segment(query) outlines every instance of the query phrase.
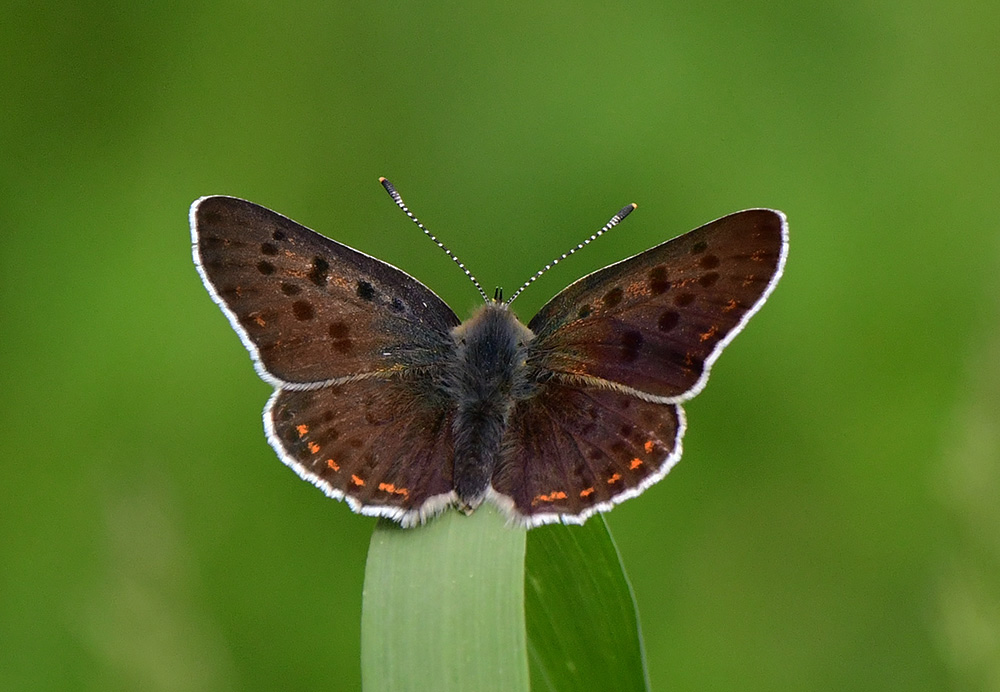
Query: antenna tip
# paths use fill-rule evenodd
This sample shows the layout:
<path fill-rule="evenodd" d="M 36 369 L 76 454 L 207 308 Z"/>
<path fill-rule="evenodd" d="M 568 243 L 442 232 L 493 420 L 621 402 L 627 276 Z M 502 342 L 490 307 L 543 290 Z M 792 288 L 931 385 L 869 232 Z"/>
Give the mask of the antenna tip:
<path fill-rule="evenodd" d="M 386 178 L 380 176 L 378 180 L 379 180 L 380 183 L 384 183 L 386 180 Z"/>
<path fill-rule="evenodd" d="M 630 206 L 631 206 L 634 211 L 637 207 L 637 204 L 633 202 Z"/>

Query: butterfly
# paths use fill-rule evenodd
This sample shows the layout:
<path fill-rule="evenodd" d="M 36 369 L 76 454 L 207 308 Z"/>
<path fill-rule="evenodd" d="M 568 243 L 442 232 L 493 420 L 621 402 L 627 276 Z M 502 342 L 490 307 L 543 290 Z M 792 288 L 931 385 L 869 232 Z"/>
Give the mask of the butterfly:
<path fill-rule="evenodd" d="M 282 461 L 299 475 L 362 514 L 387 517 L 409 528 L 453 506 L 469 514 L 486 500 L 497 506 L 515 523 L 528 527 L 554 522 L 576 523 L 638 494 L 663 477 L 680 458 L 686 423 L 682 403 L 702 391 L 714 361 L 774 290 L 787 258 L 788 236 L 785 214 L 765 208 L 734 213 L 583 277 L 555 295 L 525 326 L 515 315 L 499 293 L 490 300 L 471 274 L 485 301 L 464 323 L 432 290 L 398 268 L 323 236 L 258 204 L 232 197 L 208 196 L 193 202 L 190 213 L 194 260 L 205 286 L 248 348 L 259 376 L 275 388 L 263 412 L 266 437 Z M 429 235 L 386 179 L 381 181 L 399 207 Z M 636 207 L 630 204 L 590 239 L 610 229 Z"/>

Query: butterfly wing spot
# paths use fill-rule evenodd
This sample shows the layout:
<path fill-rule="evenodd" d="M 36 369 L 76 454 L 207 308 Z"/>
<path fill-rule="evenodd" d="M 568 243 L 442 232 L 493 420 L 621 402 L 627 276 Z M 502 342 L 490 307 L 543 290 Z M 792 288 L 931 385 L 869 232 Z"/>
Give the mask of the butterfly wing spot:
<path fill-rule="evenodd" d="M 668 332 L 674 329 L 678 324 L 680 320 L 680 316 L 679 313 L 673 310 L 665 310 L 660 316 L 657 321 L 657 326 L 660 332 Z"/>
<path fill-rule="evenodd" d="M 665 266 L 661 265 L 650 270 L 648 283 L 650 291 L 653 295 L 660 295 L 671 289 L 671 281 L 669 280 L 667 270 Z"/>
<path fill-rule="evenodd" d="M 278 249 L 273 243 L 265 242 L 260 245 L 260 250 L 262 254 L 270 256 L 276 256 L 278 253 Z"/>
<path fill-rule="evenodd" d="M 742 287 L 747 287 L 751 285 L 757 281 L 757 276 L 753 274 L 748 274 L 742 283 Z"/>
<path fill-rule="evenodd" d="M 643 461 L 637 457 L 631 460 L 629 467 L 630 470 L 635 470 L 640 467 L 643 463 Z"/>
<path fill-rule="evenodd" d="M 313 284 L 319 287 L 323 287 L 326 285 L 330 271 L 330 264 L 323 258 L 319 256 L 314 256 L 307 277 Z"/>
<path fill-rule="evenodd" d="M 705 332 L 699 336 L 700 341 L 704 342 L 709 340 L 716 336 L 718 332 L 717 326 L 713 325 Z"/>
<path fill-rule="evenodd" d="M 562 500 L 568 497 L 565 491 L 553 491 L 547 494 L 540 494 L 533 498 L 531 504 L 534 506 L 544 502 L 550 503 L 558 500 Z"/>
<path fill-rule="evenodd" d="M 730 312 L 738 307 L 740 305 L 736 299 L 730 298 L 727 302 L 723 308 L 723 312 Z"/>
<path fill-rule="evenodd" d="M 283 231 L 279 230 L 274 230 L 272 234 L 272 239 L 276 241 L 283 241 L 287 239 L 287 235 Z"/>
<path fill-rule="evenodd" d="M 297 300 L 292 305 L 292 311 L 295 318 L 300 321 L 305 321 L 312 320 L 315 316 L 315 310 L 312 304 L 305 300 Z"/>
<path fill-rule="evenodd" d="M 692 255 L 700 254 L 706 251 L 708 246 L 707 241 L 698 241 L 692 245 L 691 250 Z"/>
<path fill-rule="evenodd" d="M 611 309 L 620 304 L 625 293 L 621 287 L 615 287 L 609 291 L 603 296 L 602 301 L 604 309 Z"/>
<path fill-rule="evenodd" d="M 684 292 L 678 294 L 673 301 L 675 306 L 682 308 L 689 306 L 695 300 L 695 294 L 688 292 Z"/>
<path fill-rule="evenodd" d="M 400 495 L 407 499 L 409 495 L 409 490 L 406 488 L 397 488 L 394 484 L 381 482 L 378 486 L 378 490 L 392 494 Z"/>
<path fill-rule="evenodd" d="M 699 277 L 698 283 L 704 288 L 710 288 L 717 282 L 720 277 L 719 272 L 709 272 Z"/>
<path fill-rule="evenodd" d="M 286 282 L 280 282 L 280 289 L 283 294 L 290 297 L 297 295 L 301 292 L 301 288 L 294 284 Z"/>
<path fill-rule="evenodd" d="M 709 254 L 701 258 L 698 263 L 702 268 L 707 269 L 713 269 L 719 266 L 721 262 L 718 256 L 713 254 Z"/>
<path fill-rule="evenodd" d="M 256 266 L 259 273 L 266 276 L 274 274 L 276 269 L 273 264 L 265 260 L 260 260 Z"/>
<path fill-rule="evenodd" d="M 330 324 L 328 331 L 330 336 L 333 341 L 332 345 L 335 350 L 341 353 L 347 353 L 353 348 L 353 343 L 350 337 L 351 331 L 349 326 L 341 320 Z"/>
<path fill-rule="evenodd" d="M 355 474 L 351 474 L 351 482 L 356 486 L 361 487 L 365 486 L 365 482 L 362 478 Z"/>
<path fill-rule="evenodd" d="M 606 480 L 609 485 L 616 483 L 622 479 L 622 474 L 615 472 Z"/>
<path fill-rule="evenodd" d="M 376 293 L 372 284 L 367 281 L 360 280 L 357 281 L 356 290 L 357 296 L 363 300 L 371 302 L 370 301 L 374 300 Z"/>
<path fill-rule="evenodd" d="M 253 320 L 258 326 L 262 328 L 266 326 L 266 321 L 263 316 L 258 312 L 247 314 L 248 318 Z"/>
<path fill-rule="evenodd" d="M 313 441 L 307 443 L 308 450 L 313 454 L 317 454 L 321 448 L 319 444 Z"/>
<path fill-rule="evenodd" d="M 644 449 L 647 454 L 651 454 L 654 448 L 655 444 L 652 439 L 648 439 L 643 445 Z"/>
<path fill-rule="evenodd" d="M 577 318 L 582 320 L 587 318 L 591 314 L 592 310 L 590 304 L 584 304 L 578 309 Z"/>
<path fill-rule="evenodd" d="M 336 472 L 340 470 L 339 464 L 332 458 L 327 458 L 326 463 L 327 467 L 331 469 L 332 471 Z"/>
<path fill-rule="evenodd" d="M 304 424 L 300 424 L 294 427 L 298 433 L 299 437 L 302 438 L 309 433 L 309 429 L 308 425 Z"/>
<path fill-rule="evenodd" d="M 592 486 L 590 486 L 581 491 L 580 491 L 579 495 L 581 498 L 585 498 L 594 493 L 596 489 Z"/>

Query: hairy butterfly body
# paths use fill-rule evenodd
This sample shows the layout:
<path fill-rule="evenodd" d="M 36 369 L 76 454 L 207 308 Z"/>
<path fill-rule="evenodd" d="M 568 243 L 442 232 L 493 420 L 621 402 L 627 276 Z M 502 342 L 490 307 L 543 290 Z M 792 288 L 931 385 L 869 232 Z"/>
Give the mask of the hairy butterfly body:
<path fill-rule="evenodd" d="M 681 403 L 702 390 L 713 361 L 769 296 L 781 274 L 787 253 L 787 227 L 782 213 L 760 208 L 735 213 L 584 277 L 558 293 L 525 327 L 503 301 L 489 300 L 464 322 L 426 286 L 395 267 L 331 240 L 261 206 L 237 198 L 216 196 L 198 199 L 191 207 L 193 256 L 205 285 L 248 347 L 260 376 L 276 388 L 263 413 L 267 438 L 284 463 L 332 497 L 345 500 L 355 511 L 415 525 L 453 505 L 469 513 L 487 499 L 528 527 L 555 521 L 577 523 L 638 493 L 663 476 L 680 457 L 685 420 Z M 602 231 L 609 229 L 634 208 L 624 208 Z M 399 206 L 409 213 L 389 183 L 382 181 Z"/>

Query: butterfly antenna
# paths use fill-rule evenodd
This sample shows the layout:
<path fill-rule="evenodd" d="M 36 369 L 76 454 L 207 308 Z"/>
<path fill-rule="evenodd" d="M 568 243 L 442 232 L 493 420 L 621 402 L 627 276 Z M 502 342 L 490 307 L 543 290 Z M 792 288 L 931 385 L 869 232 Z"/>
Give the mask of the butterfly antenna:
<path fill-rule="evenodd" d="M 607 232 L 617 225 L 637 207 L 635 202 L 624 207 L 607 222 L 603 227 L 588 238 L 546 265 L 532 276 L 514 292 L 505 304 L 508 305 L 519 295 L 547 271 L 561 261 L 567 258 L 595 240 L 599 237 Z"/>
<path fill-rule="evenodd" d="M 441 249 L 445 252 L 448 257 L 452 259 L 472 282 L 486 302 L 490 302 L 489 298 L 479 282 L 474 276 L 458 258 L 423 225 L 407 207 L 399 194 L 390 181 L 383 177 L 379 177 L 379 181 L 399 208 Z"/>

